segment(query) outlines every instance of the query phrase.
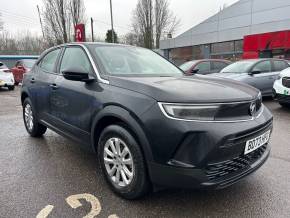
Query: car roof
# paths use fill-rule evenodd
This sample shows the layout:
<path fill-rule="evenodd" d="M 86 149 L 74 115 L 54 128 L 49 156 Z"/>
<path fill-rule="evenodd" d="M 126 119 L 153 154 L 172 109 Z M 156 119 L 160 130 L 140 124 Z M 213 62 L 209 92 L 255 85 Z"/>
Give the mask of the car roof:
<path fill-rule="evenodd" d="M 268 60 L 275 60 L 288 62 L 286 61 L 288 60 L 276 58 L 260 58 L 258 59 L 245 59 L 238 61 L 241 62 L 247 62 L 245 61 L 252 62 L 256 62 Z"/>

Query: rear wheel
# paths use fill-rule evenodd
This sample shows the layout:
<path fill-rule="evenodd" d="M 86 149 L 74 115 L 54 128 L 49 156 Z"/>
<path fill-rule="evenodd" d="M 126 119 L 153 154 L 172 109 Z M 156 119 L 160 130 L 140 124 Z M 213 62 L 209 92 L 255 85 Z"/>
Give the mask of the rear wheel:
<path fill-rule="evenodd" d="M 285 103 L 279 102 L 279 104 L 283 107 L 285 107 L 290 108 L 290 103 Z"/>
<path fill-rule="evenodd" d="M 11 91 L 15 89 L 15 86 L 13 84 L 12 86 L 8 86 L 8 89 Z"/>
<path fill-rule="evenodd" d="M 30 99 L 28 98 L 27 97 L 24 101 L 23 106 L 23 114 L 24 124 L 28 133 L 33 137 L 39 137 L 43 135 L 46 131 L 47 129 L 48 128 L 38 122 L 35 116 Z"/>
<path fill-rule="evenodd" d="M 113 191 L 122 197 L 128 199 L 135 199 L 141 197 L 146 194 L 149 190 L 150 185 L 149 184 L 144 158 L 140 148 L 133 136 L 124 128 L 120 126 L 116 125 L 112 125 L 105 128 L 101 134 L 98 146 L 98 154 L 101 167 L 107 181 Z"/>

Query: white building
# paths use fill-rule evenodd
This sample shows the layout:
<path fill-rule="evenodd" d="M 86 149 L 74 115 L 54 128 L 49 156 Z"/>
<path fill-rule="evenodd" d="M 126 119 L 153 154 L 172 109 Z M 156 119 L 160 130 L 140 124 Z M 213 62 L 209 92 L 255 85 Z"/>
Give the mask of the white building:
<path fill-rule="evenodd" d="M 289 53 L 290 43 L 290 29 L 290 0 L 240 0 L 240 1 L 225 9 L 196 26 L 183 33 L 175 38 L 161 41 L 160 47 L 164 52 L 165 56 L 177 63 L 192 59 L 211 58 L 217 58 L 238 59 L 240 58 L 282 56 L 290 59 L 290 51 Z M 276 32 L 283 31 L 278 33 L 249 36 L 248 35 Z M 284 45 L 271 45 L 275 40 L 274 44 L 280 44 L 276 41 L 283 41 Z"/>

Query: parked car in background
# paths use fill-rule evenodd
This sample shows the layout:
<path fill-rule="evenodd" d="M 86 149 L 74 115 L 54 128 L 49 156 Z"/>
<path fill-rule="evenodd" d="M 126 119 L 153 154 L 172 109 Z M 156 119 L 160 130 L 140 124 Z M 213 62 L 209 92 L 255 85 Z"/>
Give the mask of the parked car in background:
<path fill-rule="evenodd" d="M 23 74 L 29 72 L 33 66 L 36 61 L 36 59 L 24 59 L 22 60 L 18 60 L 15 65 L 11 70 L 14 76 L 15 82 L 16 86 L 17 85 L 22 82 L 23 78 Z"/>
<path fill-rule="evenodd" d="M 282 106 L 290 107 L 290 68 L 287 68 L 281 72 L 278 78 L 275 82 L 273 88 L 273 98 L 279 102 Z"/>
<path fill-rule="evenodd" d="M 13 74 L 12 73 L 4 63 L 0 62 L 0 87 L 6 87 L 10 90 L 14 90 L 14 83 L 15 83 Z"/>
<path fill-rule="evenodd" d="M 45 51 L 30 72 L 25 74 L 21 91 L 24 124 L 28 133 L 33 137 L 39 137 L 46 132 L 47 127 L 77 141 L 98 154 L 100 166 L 107 181 L 113 191 L 123 197 L 129 199 L 141 197 L 152 188 L 169 187 L 217 189 L 224 188 L 252 173 L 264 164 L 270 153 L 269 141 L 272 130 L 273 117 L 270 112 L 262 103 L 261 93 L 255 88 L 239 82 L 199 75 L 185 76 L 183 72 L 164 58 L 150 50 L 131 46 L 100 43 L 74 43 L 57 46 Z"/>
<path fill-rule="evenodd" d="M 272 96 L 272 91 L 273 85 L 279 76 L 280 72 L 290 66 L 286 60 L 276 59 L 254 59 L 250 60 L 244 60 L 236 62 L 224 68 L 221 72 L 216 74 L 212 74 L 212 76 L 221 77 L 235 80 L 243 82 L 255 87 L 260 90 L 263 96 Z"/>
<path fill-rule="evenodd" d="M 221 59 L 204 59 L 202 60 L 195 60 L 189 61 L 179 66 L 179 68 L 183 70 L 186 74 L 202 74 L 204 75 L 213 73 L 217 73 L 227 66 L 233 62 Z"/>

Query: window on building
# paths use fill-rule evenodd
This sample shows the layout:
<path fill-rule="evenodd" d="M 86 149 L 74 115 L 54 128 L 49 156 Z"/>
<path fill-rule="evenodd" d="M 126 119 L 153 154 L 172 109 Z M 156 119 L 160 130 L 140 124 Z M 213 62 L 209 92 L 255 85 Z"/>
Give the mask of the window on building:
<path fill-rule="evenodd" d="M 231 41 L 229 42 L 215 43 L 211 45 L 211 53 L 215 53 L 216 54 L 221 53 L 225 53 L 234 52 L 235 50 L 235 45 L 234 41 Z"/>
<path fill-rule="evenodd" d="M 235 41 L 235 51 L 238 52 L 243 52 L 243 40 L 237 40 L 239 41 Z"/>

